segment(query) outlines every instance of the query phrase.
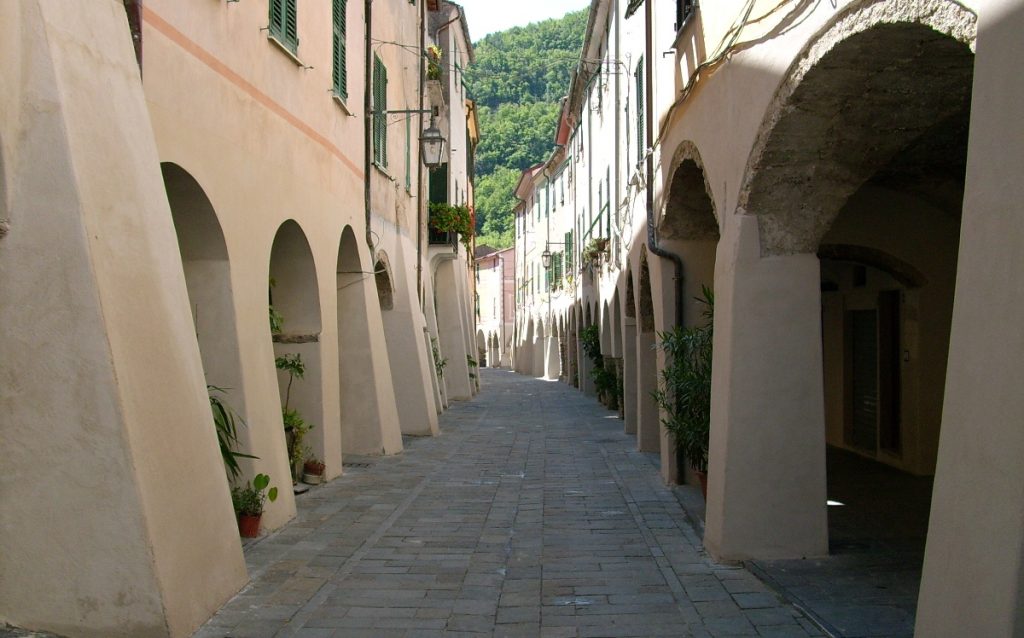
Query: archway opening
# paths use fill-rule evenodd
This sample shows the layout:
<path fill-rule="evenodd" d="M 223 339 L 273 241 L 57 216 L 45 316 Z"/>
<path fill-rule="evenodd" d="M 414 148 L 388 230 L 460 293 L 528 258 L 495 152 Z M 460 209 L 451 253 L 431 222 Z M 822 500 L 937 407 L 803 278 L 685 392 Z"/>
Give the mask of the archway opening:
<path fill-rule="evenodd" d="M 635 435 L 637 431 L 637 405 L 638 379 L 637 342 L 638 334 L 636 316 L 637 316 L 632 267 L 628 265 L 625 273 L 624 284 L 624 301 L 622 326 L 623 404 L 624 433 Z"/>
<path fill-rule="evenodd" d="M 884 554 L 886 567 L 874 576 L 889 583 L 893 605 L 912 627 L 926 535 L 944 392 L 964 184 L 974 56 L 967 42 L 973 32 L 974 17 L 951 3 L 932 2 L 950 9 L 955 37 L 926 23 L 931 17 L 859 28 L 792 73 L 772 108 L 776 121 L 752 156 L 739 205 L 759 219 L 762 256 L 776 257 L 818 255 L 820 296 L 812 301 L 820 310 L 822 334 L 791 347 L 821 351 L 822 374 L 807 382 L 822 388 L 825 426 L 829 550 L 869 572 Z M 800 373 L 779 369 L 783 379 Z"/>
<path fill-rule="evenodd" d="M 642 248 L 639 261 L 637 306 L 638 326 L 636 343 L 637 373 L 637 435 L 638 449 L 643 452 L 653 452 L 658 454 L 658 465 L 661 466 L 661 426 L 658 406 L 652 395 L 657 386 L 657 359 L 655 350 L 656 340 L 654 309 L 649 268 L 646 250 Z"/>
<path fill-rule="evenodd" d="M 321 313 L 316 269 L 309 243 L 301 227 L 294 220 L 288 220 L 280 226 L 275 236 L 270 256 L 268 301 L 271 309 L 272 335 L 286 441 L 294 481 L 300 477 L 304 461 L 311 457 L 323 460 L 327 452 L 324 443 L 324 417 L 322 395 Z"/>
<path fill-rule="evenodd" d="M 366 455 L 391 454 L 401 449 L 398 418 L 391 384 L 390 359 L 386 345 L 380 337 L 380 327 L 388 328 L 385 318 L 394 314 L 393 285 L 386 256 L 382 254 L 373 264 L 381 266 L 369 269 L 370 258 L 362 255 L 360 245 L 352 228 L 346 225 L 340 237 L 335 274 L 339 360 L 339 390 L 341 406 L 341 446 L 345 454 Z M 390 301 L 392 309 L 383 312 L 377 307 Z"/>
<path fill-rule="evenodd" d="M 683 142 L 676 151 L 674 160 L 676 167 L 670 180 L 664 213 L 659 226 L 659 235 L 665 247 L 681 257 L 685 274 L 683 284 L 683 323 L 687 330 L 707 325 L 710 309 L 706 302 L 713 293 L 716 256 L 720 234 L 716 211 L 702 159 L 696 146 L 690 142 Z M 670 449 L 664 460 L 667 464 L 663 469 L 666 480 L 693 485 L 700 483 L 692 462 L 675 449 Z M 665 436 L 669 446 L 675 446 L 675 439 L 666 431 Z M 675 364 L 666 356 L 665 366 Z"/>
<path fill-rule="evenodd" d="M 245 405 L 234 302 L 231 279 L 231 267 L 224 235 L 212 204 L 199 184 L 185 169 L 173 163 L 162 163 L 161 168 L 179 246 L 195 331 L 207 384 L 211 393 L 229 412 L 239 416 L 235 421 L 236 443 L 230 446 L 235 452 L 248 453 L 251 449 L 251 434 L 245 426 Z M 243 476 L 252 474 L 251 462 L 240 457 L 236 461 Z"/>

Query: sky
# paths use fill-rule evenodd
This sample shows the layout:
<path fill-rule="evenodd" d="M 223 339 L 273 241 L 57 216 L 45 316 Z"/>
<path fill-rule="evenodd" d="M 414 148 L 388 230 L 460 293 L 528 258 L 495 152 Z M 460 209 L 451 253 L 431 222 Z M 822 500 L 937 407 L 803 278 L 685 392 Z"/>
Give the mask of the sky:
<path fill-rule="evenodd" d="M 590 4 L 590 0 L 516 0 L 509 2 L 502 0 L 454 0 L 462 5 L 465 11 L 471 37 L 475 42 L 490 33 L 547 19 L 560 17 L 569 12 L 587 8 Z"/>

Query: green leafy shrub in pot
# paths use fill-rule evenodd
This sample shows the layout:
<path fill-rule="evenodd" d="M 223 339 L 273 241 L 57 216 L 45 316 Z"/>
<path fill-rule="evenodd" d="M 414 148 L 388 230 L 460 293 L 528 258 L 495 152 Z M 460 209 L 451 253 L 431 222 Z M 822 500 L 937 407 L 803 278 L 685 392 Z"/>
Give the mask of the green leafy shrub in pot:
<path fill-rule="evenodd" d="M 260 473 L 255 476 L 251 482 L 247 481 L 243 486 L 233 488 L 231 492 L 235 513 L 241 516 L 261 516 L 263 512 L 266 501 L 275 502 L 278 495 L 278 487 L 269 485 L 270 479 L 268 475 Z"/>
<path fill-rule="evenodd" d="M 707 474 L 710 425 L 711 386 L 714 300 L 713 292 L 705 286 L 698 301 L 704 304 L 705 325 L 687 328 L 676 326 L 672 330 L 659 333 L 659 347 L 665 351 L 667 363 L 659 378 L 659 387 L 651 394 L 664 412 L 662 422 L 675 441 L 677 451 L 681 452 L 695 471 Z"/>
<path fill-rule="evenodd" d="M 238 424 L 245 425 L 245 421 L 235 412 L 221 395 L 226 396 L 228 390 L 212 385 L 208 385 L 209 399 L 219 446 L 226 473 L 230 481 L 236 480 L 241 473 L 238 458 L 258 459 L 258 457 L 236 451 L 235 449 L 238 444 Z"/>

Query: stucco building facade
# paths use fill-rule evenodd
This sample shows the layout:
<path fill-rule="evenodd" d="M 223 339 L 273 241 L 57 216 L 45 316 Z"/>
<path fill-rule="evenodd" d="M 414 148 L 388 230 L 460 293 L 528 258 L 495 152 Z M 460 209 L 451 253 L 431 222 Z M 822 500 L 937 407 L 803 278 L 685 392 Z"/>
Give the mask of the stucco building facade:
<path fill-rule="evenodd" d="M 497 250 L 484 246 L 478 246 L 475 267 L 477 299 L 477 353 L 482 353 L 481 364 L 490 367 L 510 367 L 515 312 L 514 297 L 515 271 L 515 247 Z"/>
<path fill-rule="evenodd" d="M 589 325 L 599 326 L 601 354 L 621 378 L 624 424 L 642 450 L 659 452 L 665 481 L 687 480 L 650 394 L 666 361 L 655 345 L 659 331 L 703 321 L 698 298 L 703 285 L 714 289 L 715 303 L 710 455 L 705 546 L 719 560 L 816 557 L 828 554 L 826 448 L 843 450 L 911 474 L 935 476 L 916 628 L 919 636 L 1020 635 L 1024 472 L 1016 395 L 1003 381 L 1019 376 L 1021 344 L 1011 316 L 1024 300 L 1007 276 L 1021 265 L 1020 199 L 1013 178 L 1024 162 L 1024 117 L 1016 106 L 1024 87 L 1015 69 L 1024 5 L 1018 1 L 949 2 L 942 0 L 817 3 L 626 1 L 594 0 L 580 65 L 571 81 L 552 157 L 521 180 L 517 254 L 526 257 L 520 269 L 516 359 L 520 372 L 551 376 L 547 353 L 564 351 L 560 376 L 592 393 L 578 335 Z M 567 161 L 572 168 L 573 215 L 536 239 L 538 217 L 528 210 L 550 187 L 551 170 Z M 543 280 L 538 300 L 529 256 L 571 232 L 576 265 L 553 285 Z M 595 258 L 582 258 L 594 236 L 604 240 Z M 547 293 L 548 287 L 573 290 L 568 300 Z M 969 497 L 977 488 L 999 497 Z"/>
<path fill-rule="evenodd" d="M 4 35 L 0 113 L 0 267 L 5 338 L 0 349 L 5 466 L 1 523 L 6 544 L 0 563 L 0 621 L 77 636 L 187 636 L 248 579 L 205 387 L 217 386 L 245 424 L 238 432 L 244 478 L 265 472 L 281 493 L 262 516 L 265 531 L 280 527 L 296 513 L 282 407 L 286 399 L 313 427 L 304 439 L 310 453 L 325 462 L 328 479 L 342 474 L 345 454 L 378 455 L 402 451 L 402 435 L 436 435 L 440 400 L 431 344 L 441 314 L 464 317 L 457 339 L 469 344 L 473 338 L 468 255 L 448 281 L 436 281 L 427 241 L 430 172 L 420 160 L 419 138 L 435 124 L 449 141 L 439 163 L 471 204 L 474 124 L 464 98 L 453 106 L 427 91 L 425 46 L 451 37 L 452 24 L 462 24 L 461 67 L 468 66 L 472 52 L 460 7 L 444 2 L 303 2 L 105 1 L 84 4 L 32 0 L 3 4 L 0 15 Z M 274 359 L 301 355 L 306 374 L 291 384 Z M 54 469 L 22 488 L 43 460 Z M 53 524 L 53 515 L 74 511 L 74 525 Z"/>

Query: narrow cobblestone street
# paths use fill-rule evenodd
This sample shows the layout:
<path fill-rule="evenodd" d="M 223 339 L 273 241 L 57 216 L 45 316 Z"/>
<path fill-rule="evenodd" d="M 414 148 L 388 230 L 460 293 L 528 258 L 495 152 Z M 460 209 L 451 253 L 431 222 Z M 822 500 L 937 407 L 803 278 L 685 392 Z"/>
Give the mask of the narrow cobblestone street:
<path fill-rule="evenodd" d="M 799 612 L 784 604 L 747 570 L 711 564 L 673 492 L 662 485 L 656 469 L 623 432 L 621 420 L 568 386 L 485 368 L 482 393 L 472 402 L 456 404 L 442 418 L 442 436 L 431 439 L 406 439 L 406 452 L 396 457 L 350 459 L 344 476 L 299 498 L 299 516 L 294 522 L 245 550 L 252 581 L 195 635 L 207 638 L 482 635 L 511 636 L 796 636 L 821 635 Z"/>

